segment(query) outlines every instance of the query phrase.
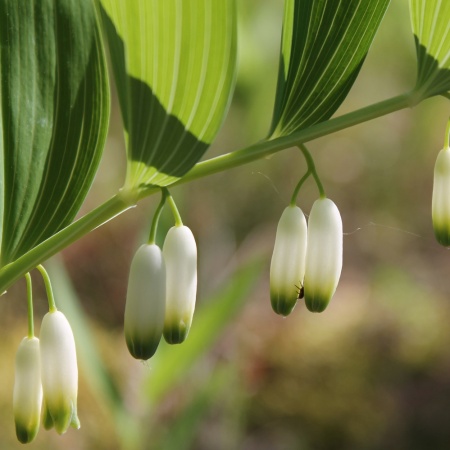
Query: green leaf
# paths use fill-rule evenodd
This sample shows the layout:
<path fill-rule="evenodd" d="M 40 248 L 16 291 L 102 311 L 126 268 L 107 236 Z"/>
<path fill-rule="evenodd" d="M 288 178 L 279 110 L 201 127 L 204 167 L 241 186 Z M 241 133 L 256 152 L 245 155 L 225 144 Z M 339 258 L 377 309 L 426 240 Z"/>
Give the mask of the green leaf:
<path fill-rule="evenodd" d="M 357 76 L 390 0 L 286 0 L 277 91 L 271 130 L 272 137 L 286 135 L 328 119 L 335 112 L 347 95 Z"/>
<path fill-rule="evenodd" d="M 447 0 L 410 0 L 410 8 L 412 27 L 414 35 L 416 47 L 418 63 L 418 67 L 417 82 L 415 90 L 419 93 L 421 98 L 426 98 L 435 95 L 444 94 L 450 90 L 450 2 Z"/>
<path fill-rule="evenodd" d="M 235 0 L 150 0 L 144 1 L 100 0 L 103 21 L 108 41 L 122 113 L 126 136 L 128 165 L 126 187 L 133 188 L 148 185 L 168 185 L 183 176 L 202 156 L 214 138 L 222 122 L 229 103 L 234 81 L 236 62 L 236 11 Z"/>
<path fill-rule="evenodd" d="M 30 1 L 0 0 L 0 86 L 2 131 L 0 145 L 3 163 L 2 180 L 3 199 L 1 263 L 6 264 L 16 259 L 72 221 L 83 202 L 97 169 L 106 136 L 109 113 L 109 92 L 105 62 L 94 8 L 90 0 L 50 0 Z"/>
<path fill-rule="evenodd" d="M 149 399 L 154 402 L 159 401 L 173 385 L 180 381 L 187 371 L 195 361 L 212 346 L 224 328 L 241 308 L 245 305 L 245 299 L 261 275 L 261 260 L 251 262 L 241 268 L 237 272 L 228 282 L 227 286 L 213 297 L 205 301 L 203 306 L 196 311 L 192 327 L 188 338 L 183 344 L 170 346 L 162 342 L 154 358 L 151 359 L 152 369 L 145 387 Z"/>

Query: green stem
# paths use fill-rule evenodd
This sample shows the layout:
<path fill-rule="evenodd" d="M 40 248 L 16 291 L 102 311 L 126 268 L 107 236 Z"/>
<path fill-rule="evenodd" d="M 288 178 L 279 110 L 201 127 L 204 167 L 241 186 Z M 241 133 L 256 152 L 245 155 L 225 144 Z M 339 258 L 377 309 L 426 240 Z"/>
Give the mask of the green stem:
<path fill-rule="evenodd" d="M 161 200 L 156 210 L 153 218 L 149 237 L 148 242 L 149 246 L 155 244 L 156 240 L 156 234 L 159 221 L 162 212 L 165 204 L 167 195 L 167 190 L 162 188 L 161 193 L 162 193 Z"/>
<path fill-rule="evenodd" d="M 304 144 L 299 144 L 299 148 L 302 152 L 306 160 L 308 167 L 308 169 L 313 176 L 319 191 L 319 194 L 321 198 L 325 198 L 326 197 L 324 189 L 316 170 L 314 161 L 310 153 Z"/>
<path fill-rule="evenodd" d="M 418 101 L 416 92 L 408 93 L 392 98 L 330 120 L 320 123 L 287 136 L 260 142 L 249 147 L 226 154 L 197 164 L 180 180 L 172 185 L 177 185 L 188 182 L 242 165 L 268 156 L 281 150 L 295 146 L 361 123 L 371 120 L 402 109 L 414 106 Z M 82 217 L 14 261 L 0 269 L 0 294 L 25 274 L 49 258 L 88 233 L 133 206 L 139 200 L 157 192 L 160 188 L 155 186 L 147 189 L 141 189 L 137 192 L 122 191 L 104 204 Z"/>
<path fill-rule="evenodd" d="M 174 218 L 175 224 L 175 226 L 180 227 L 178 226 L 183 226 L 183 223 L 181 217 L 174 200 L 167 188 L 163 188 L 163 191 L 165 191 L 167 200 L 171 209 Z"/>
<path fill-rule="evenodd" d="M 103 204 L 67 227 L 63 229 L 25 254 L 20 257 L 15 261 L 5 266 L 0 269 L 0 293 L 4 293 L 9 286 L 22 277 L 25 273 L 30 271 L 38 265 L 90 232 L 102 225 L 123 212 L 134 206 L 132 197 L 125 196 L 124 193 L 119 193 Z"/>
<path fill-rule="evenodd" d="M 401 95 L 326 121 L 317 124 L 289 135 L 280 137 L 267 141 L 265 140 L 246 148 L 229 153 L 198 163 L 181 179 L 172 185 L 173 186 L 186 183 L 194 180 L 246 164 L 259 159 L 267 157 L 279 151 L 299 145 L 353 126 L 388 114 L 402 109 L 411 107 L 415 105 L 415 93 L 413 92 Z M 146 192 L 142 192 L 142 197 L 146 196 Z"/>
<path fill-rule="evenodd" d="M 49 308 L 49 312 L 53 313 L 57 311 L 57 308 L 55 302 L 52 288 L 50 279 L 48 274 L 44 267 L 41 264 L 36 267 L 42 275 L 44 282 L 48 299 Z"/>
<path fill-rule="evenodd" d="M 27 299 L 28 321 L 28 338 L 30 339 L 34 337 L 34 326 L 33 309 L 32 286 L 32 281 L 31 277 L 29 273 L 26 273 L 25 275 L 27 290 Z"/>
<path fill-rule="evenodd" d="M 290 205 L 293 206 L 294 206 L 297 204 L 297 200 L 298 194 L 302 186 L 307 179 L 311 174 L 311 172 L 308 167 L 308 169 L 307 171 L 304 175 L 300 180 L 296 186 L 293 193 L 291 197 Z"/>

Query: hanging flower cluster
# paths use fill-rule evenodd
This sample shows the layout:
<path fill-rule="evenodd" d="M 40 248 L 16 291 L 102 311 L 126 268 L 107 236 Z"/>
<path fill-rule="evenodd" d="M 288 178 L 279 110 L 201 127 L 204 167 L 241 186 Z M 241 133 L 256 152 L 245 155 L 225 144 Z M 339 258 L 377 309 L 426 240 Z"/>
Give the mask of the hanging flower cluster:
<path fill-rule="evenodd" d="M 273 310 L 278 314 L 285 316 L 289 315 L 299 299 L 304 297 L 307 308 L 313 312 L 322 312 L 326 308 L 336 289 L 341 274 L 343 247 L 342 221 L 339 211 L 334 202 L 327 198 L 319 198 L 314 204 L 310 213 L 308 227 L 303 212 L 296 206 L 289 205 L 284 211 L 280 219 L 277 230 L 275 244 L 270 270 L 270 295 Z"/>
<path fill-rule="evenodd" d="M 342 221 L 339 211 L 334 202 L 326 198 L 322 184 L 317 174 L 313 160 L 309 152 L 304 145 L 298 146 L 305 157 L 308 167 L 306 174 L 301 178 L 294 191 L 290 204 L 284 211 L 279 221 L 276 234 L 275 244 L 270 267 L 270 295 L 272 307 L 275 312 L 283 316 L 289 315 L 299 299 L 305 298 L 305 303 L 308 309 L 313 312 L 321 312 L 325 310 L 337 287 L 342 268 L 343 250 L 343 242 Z M 300 188 L 311 174 L 314 179 L 321 195 L 314 203 L 310 213 L 308 226 L 302 210 L 295 205 L 296 199 Z"/>
<path fill-rule="evenodd" d="M 155 214 L 150 235 L 149 243 L 141 246 L 136 253 L 131 264 L 128 285 L 124 322 L 125 338 L 130 354 L 137 359 L 147 360 L 155 353 L 163 335 L 168 344 L 182 343 L 187 337 L 191 326 L 195 306 L 197 286 L 197 249 L 194 237 L 190 229 L 182 224 L 181 220 L 171 197 L 167 190 L 163 191 L 163 198 Z M 155 244 L 156 227 L 161 211 L 167 198 L 172 205 L 177 224 L 168 231 L 162 250 Z"/>
<path fill-rule="evenodd" d="M 28 336 L 24 338 L 19 346 L 16 356 L 15 371 L 15 380 L 13 394 L 13 408 L 17 439 L 23 443 L 30 443 L 38 433 L 41 414 L 43 409 L 43 424 L 45 429 L 54 428 L 60 434 L 65 433 L 70 425 L 78 430 L 80 424 L 77 413 L 78 372 L 74 337 L 69 323 L 63 313 L 57 310 L 55 306 L 48 277 L 44 269 L 40 265 L 39 269 L 44 276 L 49 297 L 50 312 L 45 315 L 41 324 L 40 339 L 34 336 L 31 293 L 31 280 L 28 274 L 27 283 L 29 290 L 29 329 Z"/>

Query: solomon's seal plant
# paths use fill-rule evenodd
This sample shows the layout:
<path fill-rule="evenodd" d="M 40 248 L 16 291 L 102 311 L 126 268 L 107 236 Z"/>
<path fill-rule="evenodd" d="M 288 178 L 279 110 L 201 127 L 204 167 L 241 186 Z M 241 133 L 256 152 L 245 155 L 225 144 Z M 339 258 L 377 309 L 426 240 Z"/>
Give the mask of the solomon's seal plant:
<path fill-rule="evenodd" d="M 343 1 L 285 0 L 277 86 L 270 129 L 266 137 L 244 148 L 199 162 L 220 130 L 232 97 L 236 76 L 238 14 L 236 0 L 50 0 L 32 1 L 0 0 L 0 294 L 37 267 L 46 279 L 50 310 L 42 322 L 40 341 L 30 331 L 17 351 L 14 407 L 17 435 L 21 442 L 30 442 L 37 433 L 41 381 L 43 385 L 44 425 L 62 433 L 71 425 L 78 427 L 77 406 L 77 363 L 73 332 L 64 315 L 55 307 L 47 275 L 39 264 L 159 190 L 174 212 L 176 225 L 168 232 L 161 252 L 154 239 L 158 212 L 155 216 L 150 240 L 138 249 L 131 265 L 125 311 L 125 338 L 132 356 L 147 360 L 156 350 L 162 334 L 168 343 L 181 343 L 189 333 L 196 301 L 197 283 L 197 246 L 191 230 L 183 225 L 172 199 L 164 189 L 256 161 L 292 147 L 300 147 L 308 166 L 279 222 L 270 273 L 270 297 L 274 311 L 282 315 L 289 314 L 304 291 L 305 306 L 312 311 L 324 311 L 335 291 L 342 267 L 342 220 L 335 204 L 326 197 L 311 155 L 303 144 L 402 109 L 410 108 L 435 95 L 450 97 L 450 40 L 448 31 L 450 1 L 409 0 L 418 69 L 415 85 L 405 93 L 336 117 L 332 117 L 344 101 L 360 71 L 390 0 L 351 0 Z M 109 78 L 106 53 L 108 49 L 121 111 L 125 141 L 126 165 L 123 185 L 113 197 L 75 221 L 97 171 L 106 141 L 110 111 Z M 446 144 L 436 160 L 432 210 L 433 224 L 438 241 L 447 247 L 450 243 L 450 161 L 447 129 Z M 313 205 L 306 230 L 304 215 L 296 205 L 299 189 L 310 176 L 316 181 L 320 197 Z"/>

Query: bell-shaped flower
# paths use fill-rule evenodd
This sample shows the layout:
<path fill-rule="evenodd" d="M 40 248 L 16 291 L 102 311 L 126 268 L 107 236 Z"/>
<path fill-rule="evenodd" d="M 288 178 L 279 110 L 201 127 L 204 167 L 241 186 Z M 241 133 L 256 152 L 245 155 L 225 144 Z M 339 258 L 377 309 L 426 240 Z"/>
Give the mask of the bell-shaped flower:
<path fill-rule="evenodd" d="M 43 319 L 40 332 L 41 352 L 41 369 L 44 400 L 44 427 L 48 429 L 54 426 L 59 435 L 65 433 L 70 425 L 76 428 L 80 427 L 77 412 L 78 375 L 75 342 L 72 330 L 64 314 L 58 310 L 46 314 Z"/>
<path fill-rule="evenodd" d="M 124 322 L 124 327 L 126 342 L 131 355 L 137 359 L 147 360 L 154 355 L 162 336 L 165 316 L 166 282 L 166 269 L 161 249 L 155 244 L 143 245 L 137 250 L 131 265 L 129 277 Z"/>
<path fill-rule="evenodd" d="M 435 165 L 434 172 L 434 178 L 432 200 L 432 218 L 433 226 L 436 238 L 439 243 L 444 246 L 450 246 L 450 148 L 448 147 L 441 150 L 438 155 Z"/>
<path fill-rule="evenodd" d="M 326 308 L 336 289 L 342 269 L 343 251 L 343 231 L 341 215 L 335 204 L 329 198 L 320 198 L 314 202 L 309 218 L 308 227 L 306 262 L 304 285 L 305 304 L 311 312 L 322 312 Z"/>
<path fill-rule="evenodd" d="M 25 337 L 20 344 L 16 354 L 15 369 L 15 380 L 13 394 L 13 408 L 17 438 L 22 443 L 29 443 L 34 439 L 39 429 L 42 401 L 41 367 L 40 358 L 40 350 L 39 339 L 35 337 L 30 338 Z"/>
<path fill-rule="evenodd" d="M 186 338 L 189 332 L 195 307 L 197 284 L 197 246 L 193 235 L 190 229 L 185 226 L 174 226 L 168 231 L 163 248 L 163 253 L 166 266 L 166 310 L 164 328 L 164 338 L 170 344 L 182 343 Z"/>
<path fill-rule="evenodd" d="M 270 267 L 270 295 L 272 307 L 275 312 L 283 316 L 289 315 L 295 306 L 299 296 L 299 292 L 302 288 L 305 271 L 305 259 L 307 244 L 307 226 L 305 216 L 299 207 L 290 205 L 286 207 L 279 221 L 276 234 L 275 244 Z"/>

